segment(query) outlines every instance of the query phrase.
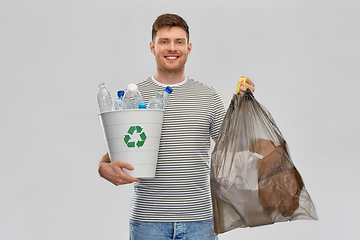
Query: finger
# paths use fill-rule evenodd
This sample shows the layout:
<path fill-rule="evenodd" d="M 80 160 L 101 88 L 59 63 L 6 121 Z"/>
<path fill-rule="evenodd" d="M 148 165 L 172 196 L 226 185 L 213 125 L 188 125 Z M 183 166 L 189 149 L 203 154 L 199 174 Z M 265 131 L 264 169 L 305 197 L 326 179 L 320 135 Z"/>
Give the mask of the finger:
<path fill-rule="evenodd" d="M 246 83 L 249 85 L 254 86 L 254 84 L 250 79 L 246 77 L 245 80 L 246 78 Z"/>
<path fill-rule="evenodd" d="M 246 91 L 244 86 L 240 86 L 239 91 L 239 93 L 244 93 Z M 248 88 L 248 90 L 249 88 L 251 92 L 254 92 L 255 90 L 256 89 L 252 86 L 251 85 L 247 86 Z"/>
<path fill-rule="evenodd" d="M 254 87 L 250 85 L 251 86 L 248 86 L 252 93 L 256 90 L 255 89 Z"/>
<path fill-rule="evenodd" d="M 125 172 L 122 168 L 120 168 L 119 179 L 120 181 L 120 179 L 128 183 L 136 182 L 140 180 L 140 178 L 136 178 L 131 176 Z M 132 169 L 128 169 L 130 170 L 133 170 L 134 168 L 129 164 L 130 165 Z"/>
<path fill-rule="evenodd" d="M 243 85 L 241 87 L 240 85 L 239 91 L 240 93 L 244 93 L 245 91 L 245 89 Z"/>
<path fill-rule="evenodd" d="M 113 182 L 113 184 L 117 186 L 126 184 L 130 184 L 134 182 L 135 181 L 128 181 L 123 179 L 119 179 L 119 180 Z"/>
<path fill-rule="evenodd" d="M 122 168 L 124 168 L 131 171 L 135 169 L 134 168 L 131 164 L 125 162 L 121 162 L 120 160 L 119 165 L 119 166 L 121 170 L 124 175 L 123 176 L 127 179 L 125 180 L 133 182 L 135 181 L 139 181 L 141 179 L 139 178 L 135 178 L 129 175 L 125 172 L 124 172 Z"/>
<path fill-rule="evenodd" d="M 125 168 L 129 170 L 133 170 L 135 168 L 130 164 L 125 162 L 119 161 L 118 163 L 118 167 L 123 168 Z"/>
<path fill-rule="evenodd" d="M 116 161 L 111 163 L 112 166 L 113 176 L 110 181 L 114 184 L 117 185 L 125 184 L 139 181 L 140 179 L 141 178 L 136 178 L 129 175 L 123 170 L 123 167 L 131 171 L 132 170 L 135 168 L 130 165 L 130 164 L 120 161 Z"/>
<path fill-rule="evenodd" d="M 247 87 L 252 91 L 250 92 L 254 92 L 255 91 L 255 87 L 253 82 L 248 78 L 244 78 L 246 79 Z M 243 86 L 245 85 L 243 84 L 245 83 L 241 82 L 240 92 L 243 93 L 241 92 L 245 92 L 245 90 Z"/>
<path fill-rule="evenodd" d="M 140 178 L 134 178 L 128 175 L 127 175 L 128 177 L 125 176 L 121 174 L 119 174 L 118 177 L 117 177 L 113 179 L 109 179 L 113 184 L 117 186 L 126 184 L 130 184 L 134 182 L 136 182 L 140 180 Z M 124 174 L 126 174 L 125 172 Z"/>

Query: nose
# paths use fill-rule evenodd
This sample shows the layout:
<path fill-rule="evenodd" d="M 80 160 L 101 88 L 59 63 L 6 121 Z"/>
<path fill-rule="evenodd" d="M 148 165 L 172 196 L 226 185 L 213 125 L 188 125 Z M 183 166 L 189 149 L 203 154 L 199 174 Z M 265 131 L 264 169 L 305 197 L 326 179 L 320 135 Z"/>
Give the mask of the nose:
<path fill-rule="evenodd" d="M 176 44 L 174 42 L 170 42 L 168 45 L 168 50 L 173 52 L 176 51 Z"/>

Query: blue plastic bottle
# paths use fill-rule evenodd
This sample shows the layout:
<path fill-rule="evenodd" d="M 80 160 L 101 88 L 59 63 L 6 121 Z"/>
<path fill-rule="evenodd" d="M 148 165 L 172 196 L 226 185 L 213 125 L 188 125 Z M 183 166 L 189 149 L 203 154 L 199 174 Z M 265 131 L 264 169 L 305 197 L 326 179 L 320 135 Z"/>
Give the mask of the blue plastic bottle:
<path fill-rule="evenodd" d="M 124 93 L 124 92 L 125 91 L 121 90 L 117 92 L 118 97 L 119 98 L 115 100 L 115 104 L 114 109 L 116 110 L 131 109 L 131 104 L 125 99 L 123 99 Z"/>
<path fill-rule="evenodd" d="M 165 106 L 167 105 L 169 101 L 170 95 L 172 93 L 173 89 L 171 87 L 167 86 L 164 91 L 164 98 Z"/>

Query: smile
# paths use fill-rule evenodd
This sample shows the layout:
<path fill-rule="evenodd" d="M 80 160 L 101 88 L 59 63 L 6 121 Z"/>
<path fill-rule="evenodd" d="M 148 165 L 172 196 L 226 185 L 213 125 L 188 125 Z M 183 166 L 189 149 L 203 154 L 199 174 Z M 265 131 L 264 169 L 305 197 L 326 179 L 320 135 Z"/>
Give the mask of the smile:
<path fill-rule="evenodd" d="M 180 57 L 176 56 L 165 56 L 165 58 L 170 60 L 174 60 Z"/>

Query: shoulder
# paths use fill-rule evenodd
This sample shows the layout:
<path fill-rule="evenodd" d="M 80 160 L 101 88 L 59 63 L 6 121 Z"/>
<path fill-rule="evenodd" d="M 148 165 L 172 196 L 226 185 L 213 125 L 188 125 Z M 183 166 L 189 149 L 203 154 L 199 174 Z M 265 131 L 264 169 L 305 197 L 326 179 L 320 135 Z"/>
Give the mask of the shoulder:
<path fill-rule="evenodd" d="M 152 80 L 150 76 L 149 78 L 146 79 L 137 83 L 138 89 L 141 93 L 142 94 L 144 93 L 155 94 L 155 91 L 161 91 L 160 86 L 156 85 Z"/>
<path fill-rule="evenodd" d="M 189 87 L 196 89 L 199 91 L 213 93 L 213 94 L 217 94 L 217 90 L 213 87 L 205 84 L 203 82 L 197 81 L 193 79 L 188 78 L 188 82 Z"/>
<path fill-rule="evenodd" d="M 142 87 L 152 85 L 153 81 L 152 83 L 151 77 L 148 77 L 148 78 L 137 83 L 138 88 L 139 87 Z"/>

